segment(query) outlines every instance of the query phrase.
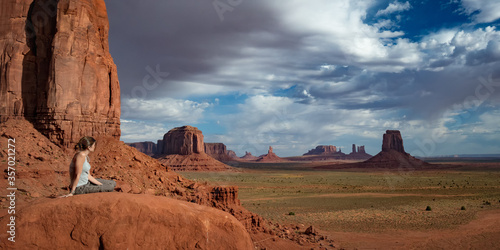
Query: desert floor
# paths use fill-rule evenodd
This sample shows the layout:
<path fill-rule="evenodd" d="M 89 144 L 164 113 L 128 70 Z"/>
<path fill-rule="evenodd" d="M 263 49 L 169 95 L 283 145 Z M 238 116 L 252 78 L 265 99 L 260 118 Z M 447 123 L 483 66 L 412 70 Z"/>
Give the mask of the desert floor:
<path fill-rule="evenodd" d="M 312 168 L 325 163 L 230 163 L 241 172 L 216 173 L 196 172 L 181 172 L 185 177 L 203 182 L 220 185 L 235 185 L 239 187 L 239 197 L 244 207 L 274 222 L 307 226 L 313 225 L 343 248 L 354 249 L 500 249 L 498 241 L 500 237 L 500 162 L 467 162 L 440 162 L 434 169 L 413 171 L 407 169 L 405 171 L 395 170 L 340 169 L 325 171 Z"/>

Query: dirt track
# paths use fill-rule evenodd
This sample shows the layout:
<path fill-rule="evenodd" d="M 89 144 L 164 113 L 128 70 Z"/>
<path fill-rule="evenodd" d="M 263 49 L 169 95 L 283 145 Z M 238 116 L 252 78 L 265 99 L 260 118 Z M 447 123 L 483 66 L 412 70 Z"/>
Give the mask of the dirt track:
<path fill-rule="evenodd" d="M 480 212 L 478 218 L 465 225 L 462 225 L 454 229 L 423 231 L 395 231 L 380 233 L 362 233 L 340 232 L 324 232 L 324 234 L 334 239 L 338 245 L 346 249 L 500 249 L 500 243 L 498 239 L 500 239 L 500 209 Z"/>

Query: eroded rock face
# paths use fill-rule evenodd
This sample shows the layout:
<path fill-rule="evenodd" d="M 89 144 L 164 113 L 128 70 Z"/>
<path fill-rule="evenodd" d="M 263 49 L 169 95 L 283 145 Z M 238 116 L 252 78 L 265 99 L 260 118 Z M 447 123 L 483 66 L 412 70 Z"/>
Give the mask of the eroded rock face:
<path fill-rule="evenodd" d="M 163 145 L 161 154 L 171 155 L 169 154 L 189 155 L 194 153 L 199 154 L 204 153 L 204 147 L 203 136 L 202 132 L 195 127 L 189 126 L 184 126 L 182 127 L 174 128 L 164 135 L 163 141 Z"/>
<path fill-rule="evenodd" d="M 4 239 L 0 244 L 0 248 L 7 249 L 31 249 L 35 248 L 48 249 L 79 249 L 83 248 L 100 249 L 160 249 L 164 248 L 181 249 L 255 249 L 250 236 L 244 226 L 233 216 L 217 209 L 159 196 L 126 194 L 122 193 L 96 193 L 98 194 L 79 195 L 62 199 L 46 199 L 16 212 L 16 242 L 11 245 Z M 8 224 L 8 215 L 0 219 L 3 225 Z M 7 240 L 7 232 L 3 229 L 0 235 Z"/>
<path fill-rule="evenodd" d="M 1 2 L 0 29 L 0 108 L 0 121 L 5 121 L 9 118 L 23 117 L 33 123 L 36 128 L 56 144 L 65 147 L 72 147 L 83 136 L 98 137 L 102 135 L 120 138 L 120 90 L 116 67 L 109 52 L 108 39 L 109 24 L 104 0 L 37 0 L 33 1 L 19 0 L 6 0 Z"/>
<path fill-rule="evenodd" d="M 226 145 L 222 143 L 204 143 L 204 149 L 205 153 L 217 160 L 225 162 L 225 161 L 229 161 L 233 160 L 233 159 L 228 153 Z"/>
<path fill-rule="evenodd" d="M 228 149 L 227 154 L 231 159 L 238 159 L 238 157 L 234 151 L 233 150 L 229 150 Z"/>
<path fill-rule="evenodd" d="M 144 154 L 152 156 L 153 155 L 157 152 L 157 146 L 154 142 L 148 141 L 144 142 L 140 142 L 130 143 L 126 143 L 126 144 L 135 148 Z"/>
<path fill-rule="evenodd" d="M 383 136 L 383 140 L 382 151 L 386 152 L 392 150 L 403 153 L 406 153 L 404 149 L 403 142 L 401 134 L 399 130 L 387 130 L 385 134 Z"/>

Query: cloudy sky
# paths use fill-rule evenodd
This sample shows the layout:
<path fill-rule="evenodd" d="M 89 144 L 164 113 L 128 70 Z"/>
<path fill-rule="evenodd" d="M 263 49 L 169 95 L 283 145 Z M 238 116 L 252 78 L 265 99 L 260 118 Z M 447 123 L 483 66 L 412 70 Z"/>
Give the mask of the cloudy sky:
<path fill-rule="evenodd" d="M 318 145 L 335 145 L 350 153 L 351 144 L 365 145 L 368 153 L 375 154 L 380 151 L 383 133 L 388 129 L 401 130 L 408 153 L 421 156 L 473 153 L 500 153 L 500 2 L 495 0 L 421 0 L 415 1 L 359 0 L 177 0 L 156 1 L 106 0 L 110 24 L 109 40 L 111 53 L 117 65 L 121 87 L 122 115 L 122 140 L 126 142 L 156 141 L 172 128 L 184 125 L 196 126 L 203 131 L 205 142 L 223 142 L 240 156 L 249 151 L 256 155 L 264 154 L 270 144 L 279 156 L 301 155 Z"/>

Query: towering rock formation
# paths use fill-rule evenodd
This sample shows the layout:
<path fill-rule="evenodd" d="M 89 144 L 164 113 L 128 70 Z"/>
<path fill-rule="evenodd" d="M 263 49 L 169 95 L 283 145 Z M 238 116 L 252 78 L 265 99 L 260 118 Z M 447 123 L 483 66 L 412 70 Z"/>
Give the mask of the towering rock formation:
<path fill-rule="evenodd" d="M 356 153 L 357 152 L 356 149 L 356 145 L 354 144 L 352 144 L 352 153 Z"/>
<path fill-rule="evenodd" d="M 71 147 L 83 136 L 87 135 L 97 137 L 106 135 L 120 138 L 120 90 L 116 67 L 109 52 L 108 39 L 109 24 L 104 0 L 7 0 L 0 2 L 0 123 L 10 118 L 24 118 L 33 123 L 35 127 L 57 145 Z"/>
<path fill-rule="evenodd" d="M 276 155 L 273 151 L 273 150 L 272 146 L 269 146 L 268 154 L 260 156 L 257 160 L 259 162 L 280 162 L 285 161 Z"/>
<path fill-rule="evenodd" d="M 130 143 L 126 143 L 126 144 L 135 148 L 144 154 L 152 156 L 152 155 L 156 154 L 157 150 L 157 146 L 154 142 L 148 141 L 144 142 L 140 142 Z"/>
<path fill-rule="evenodd" d="M 389 150 L 394 150 L 401 153 L 406 153 L 404 149 L 402 137 L 399 130 L 387 130 L 383 137 L 382 151 L 387 152 L 391 151 Z"/>
<path fill-rule="evenodd" d="M 330 145 L 320 145 L 313 149 L 310 150 L 306 153 L 302 155 L 321 155 L 332 154 L 337 153 L 337 149 L 336 146 Z"/>
<path fill-rule="evenodd" d="M 364 145 L 362 146 L 358 146 L 357 149 L 358 153 L 366 153 L 365 150 L 365 146 Z"/>
<path fill-rule="evenodd" d="M 203 136 L 202 132 L 195 127 L 189 126 L 184 126 L 182 127 L 174 128 L 164 135 L 163 140 L 163 150 L 159 153 L 168 155 L 173 154 L 186 155 L 195 154 L 199 154 L 204 153 L 204 147 Z"/>
<path fill-rule="evenodd" d="M 364 166 L 368 167 L 383 168 L 388 168 L 404 170 L 409 170 L 418 169 L 431 165 L 428 163 L 420 160 L 416 158 L 405 152 L 403 145 L 402 137 L 400 131 L 396 130 L 387 130 L 383 136 L 382 151 L 375 156 L 364 162 Z"/>
<path fill-rule="evenodd" d="M 174 128 L 164 135 L 162 145 L 163 143 L 162 150 L 157 156 L 159 161 L 169 166 L 176 171 L 220 171 L 231 170 L 232 168 L 213 158 L 205 153 L 205 149 L 202 132 L 195 127 L 189 126 L 184 126 L 182 127 Z"/>
<path fill-rule="evenodd" d="M 205 153 L 217 160 L 224 162 L 235 160 L 233 158 L 229 156 L 226 146 L 222 143 L 204 143 L 204 145 Z"/>

